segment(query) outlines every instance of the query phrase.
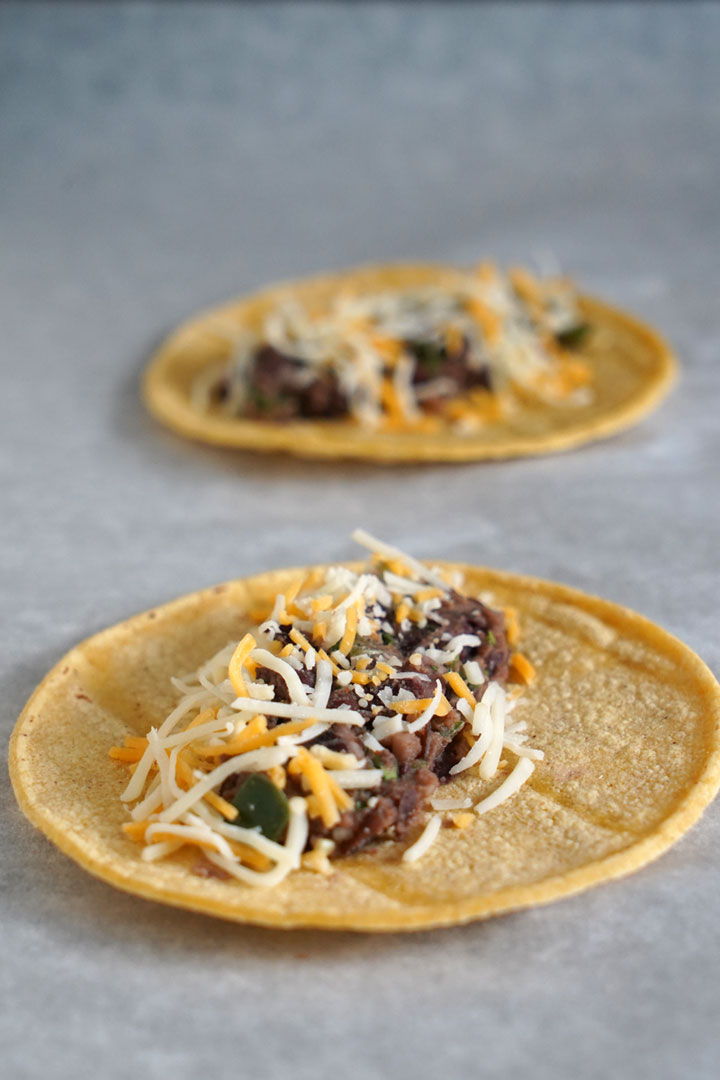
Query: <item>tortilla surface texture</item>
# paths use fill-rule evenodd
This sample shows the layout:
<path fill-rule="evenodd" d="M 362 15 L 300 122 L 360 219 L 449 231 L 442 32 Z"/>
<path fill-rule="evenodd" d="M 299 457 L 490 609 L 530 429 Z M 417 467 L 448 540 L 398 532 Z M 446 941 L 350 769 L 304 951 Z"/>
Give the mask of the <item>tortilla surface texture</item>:
<path fill-rule="evenodd" d="M 444 827 L 430 851 L 415 864 L 400 861 L 407 843 L 385 842 L 378 849 L 335 861 L 332 877 L 296 870 L 276 888 L 256 888 L 234 881 L 201 878 L 191 873 L 197 851 L 149 864 L 120 829 L 127 816 L 119 797 L 128 780 L 125 766 L 108 758 L 109 747 L 162 721 L 175 702 L 169 677 L 192 670 L 249 626 L 248 610 L 267 603 L 305 572 L 296 569 L 268 573 L 191 594 L 99 633 L 73 649 L 49 673 L 27 703 L 11 739 L 10 770 L 15 793 L 26 816 L 61 849 L 93 874 L 130 893 L 233 920 L 283 928 L 305 927 L 373 931 L 399 931 L 451 925 L 550 901 L 631 872 L 662 853 L 697 820 L 720 786 L 720 687 L 703 662 L 682 643 L 634 612 L 563 586 L 478 567 L 463 566 L 467 593 L 491 592 L 494 604 L 515 606 L 522 626 L 519 646 L 538 671 L 518 711 L 545 757 L 518 795 L 463 829 Z M 442 789 L 450 797 L 486 793 L 488 784 L 466 773 Z"/>
<path fill-rule="evenodd" d="M 525 456 L 563 450 L 612 435 L 634 424 L 659 404 L 675 379 L 675 362 L 667 345 L 653 330 L 626 314 L 595 299 L 580 296 L 579 308 L 594 329 L 586 345 L 573 351 L 593 371 L 594 398 L 588 406 L 552 405 L 530 399 L 516 400 L 511 414 L 472 432 L 461 432 L 449 424 L 436 432 L 368 429 L 350 420 L 297 420 L 283 423 L 228 417 L 219 411 L 202 413 L 191 405 L 191 387 L 199 374 L 229 359 L 229 336 L 240 327 L 259 329 L 268 311 L 291 296 L 310 306 L 321 306 L 338 292 L 370 292 L 454 283 L 460 271 L 437 265 L 403 264 L 369 267 L 277 285 L 203 313 L 180 326 L 152 357 L 143 379 L 143 398 L 155 418 L 184 436 L 216 445 L 262 451 L 280 451 L 305 457 L 366 459 L 380 462 L 465 461 Z"/>

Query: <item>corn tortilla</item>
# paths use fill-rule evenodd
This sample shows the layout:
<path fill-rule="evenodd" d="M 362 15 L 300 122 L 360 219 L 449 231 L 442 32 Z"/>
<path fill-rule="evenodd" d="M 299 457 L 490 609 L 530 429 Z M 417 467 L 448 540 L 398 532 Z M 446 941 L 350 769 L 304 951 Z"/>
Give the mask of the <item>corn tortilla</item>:
<path fill-rule="evenodd" d="M 518 457 L 564 450 L 614 434 L 638 422 L 662 400 L 675 379 L 676 365 L 668 346 L 653 330 L 623 312 L 590 297 L 580 297 L 579 308 L 594 329 L 587 343 L 574 351 L 592 369 L 594 397 L 588 405 L 552 405 L 529 399 L 515 400 L 512 413 L 473 432 L 462 432 L 449 425 L 436 432 L 367 429 L 350 420 L 296 420 L 282 423 L 229 417 L 219 413 L 201 413 L 191 405 L 191 388 L 199 373 L 224 362 L 228 356 L 228 330 L 242 326 L 258 330 L 267 312 L 291 295 L 310 306 L 322 307 L 340 288 L 347 293 L 451 284 L 457 280 L 459 271 L 438 265 L 404 264 L 366 267 L 282 284 L 202 313 L 180 326 L 160 347 L 150 361 L 143 380 L 143 398 L 155 418 L 182 435 L 216 445 L 262 451 L 285 452 L 305 457 L 362 459 L 383 462 L 464 461 Z"/>
<path fill-rule="evenodd" d="M 490 590 L 495 605 L 512 605 L 519 613 L 522 649 L 538 670 L 522 708 L 534 741 L 546 751 L 530 779 L 515 797 L 463 829 L 443 828 L 431 851 L 416 864 L 399 860 L 405 844 L 392 842 L 336 862 L 332 877 L 296 870 L 276 888 L 254 888 L 237 882 L 198 878 L 190 870 L 197 855 L 178 855 L 158 863 L 142 862 L 139 848 L 120 831 L 126 814 L 119 796 L 128 780 L 124 766 L 108 759 L 108 748 L 130 734 L 143 734 L 167 714 L 175 702 L 169 676 L 191 670 L 246 629 L 251 609 L 269 602 L 306 571 L 290 570 L 268 573 L 191 594 L 101 632 L 70 651 L 46 677 L 25 706 L 11 739 L 10 772 L 17 799 L 29 820 L 83 867 L 111 884 L 138 895 L 236 921 L 286 928 L 304 927 L 372 931 L 401 931 L 457 924 L 553 900 L 628 873 L 661 854 L 697 820 L 720 786 L 720 687 L 706 666 L 687 646 L 634 612 L 557 584 L 471 566 L 453 566 L 465 572 L 467 593 Z M 466 773 L 442 790 L 450 796 L 474 793 L 481 781 Z"/>

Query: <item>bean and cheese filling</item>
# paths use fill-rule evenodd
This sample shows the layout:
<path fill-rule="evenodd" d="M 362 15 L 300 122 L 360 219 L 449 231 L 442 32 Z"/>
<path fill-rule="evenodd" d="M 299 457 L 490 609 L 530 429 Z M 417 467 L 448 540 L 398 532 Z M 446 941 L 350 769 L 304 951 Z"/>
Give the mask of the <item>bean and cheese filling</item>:
<path fill-rule="evenodd" d="M 462 583 L 442 569 L 429 567 L 357 529 L 353 538 L 371 552 L 367 567 L 360 574 L 340 565 L 311 573 L 262 612 L 255 628 L 217 653 L 192 674 L 171 680 L 180 697 L 172 713 L 143 737 L 131 736 L 109 753 L 133 772 L 121 797 L 131 815 L 123 830 L 142 847 L 143 860 L 164 859 L 186 846 L 200 850 L 196 873 L 238 879 L 251 885 L 273 886 L 299 868 L 330 874 L 333 859 L 388 840 L 408 841 L 401 858 L 412 863 L 427 852 L 444 821 L 461 829 L 517 792 L 544 754 L 528 744 L 527 723 L 513 716 L 522 684 L 535 676 L 529 660 L 511 650 L 517 636 L 516 618 L 462 592 Z M 469 769 L 499 784 L 476 803 L 452 793 L 452 779 Z"/>
<path fill-rule="evenodd" d="M 592 399 L 591 370 L 574 352 L 591 330 L 579 312 L 575 287 L 566 278 L 539 279 L 521 268 L 504 273 L 487 263 L 458 277 L 456 287 L 427 287 L 359 295 L 339 292 L 334 302 L 322 310 L 311 310 L 296 300 L 279 304 L 265 319 L 260 334 L 242 334 L 232 341 L 232 358 L 227 366 L 201 377 L 192 396 L 199 411 L 217 409 L 227 415 L 280 422 L 298 418 L 330 419 L 347 417 L 367 427 L 436 429 L 447 424 L 468 431 L 504 416 L 518 397 L 557 404 L 585 405 Z"/>

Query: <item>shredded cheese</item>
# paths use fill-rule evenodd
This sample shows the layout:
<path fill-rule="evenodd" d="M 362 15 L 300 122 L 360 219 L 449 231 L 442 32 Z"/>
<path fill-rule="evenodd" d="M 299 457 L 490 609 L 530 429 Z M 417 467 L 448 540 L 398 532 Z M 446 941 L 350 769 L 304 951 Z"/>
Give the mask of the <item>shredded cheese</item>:
<path fill-rule="evenodd" d="M 476 765 L 480 779 L 491 780 L 505 768 L 504 750 L 515 756 L 518 763 L 493 793 L 475 804 L 475 813 L 485 813 L 518 791 L 544 753 L 530 744 L 527 721 L 510 716 L 522 687 L 508 695 L 500 684 L 487 678 L 480 660 L 471 658 L 483 641 L 473 634 L 443 632 L 443 605 L 453 602 L 447 593 L 463 584 L 448 571 L 431 569 L 359 529 L 354 538 L 371 551 L 371 573 L 339 567 L 316 571 L 276 597 L 268 619 L 238 642 L 226 645 L 194 672 L 171 680 L 181 699 L 167 717 L 144 736 L 129 735 L 108 754 L 132 773 L 122 796 L 131 818 L 123 827 L 127 838 L 142 846 L 141 857 L 148 862 L 160 861 L 187 845 L 200 848 L 206 858 L 231 876 L 251 885 L 273 886 L 299 866 L 327 874 L 332 840 L 316 836 L 308 852 L 309 816 L 330 830 L 355 809 L 355 792 L 364 792 L 359 805 L 372 807 L 379 797 L 396 797 L 401 788 L 382 786 L 406 782 L 401 747 L 406 736 L 419 735 L 426 752 L 435 733 L 423 733 L 434 717 L 446 717 L 453 709 L 442 687 L 456 699 L 453 723 L 436 728 L 446 744 L 456 736 L 468 742 L 468 752 L 449 770 L 454 776 Z M 287 801 L 289 818 L 284 842 L 271 841 L 258 830 L 237 826 L 240 811 L 220 793 L 227 778 L 246 773 L 262 773 L 277 792 L 302 790 Z M 428 803 L 434 811 L 418 839 L 402 855 L 407 863 L 421 858 L 435 840 L 446 812 L 457 829 L 465 827 L 470 798 L 436 793 Z M 403 661 L 393 638 L 408 633 L 414 621 L 431 638 Z M 405 662 L 416 669 L 454 663 L 463 651 L 470 657 L 458 671 L 440 671 L 433 679 L 422 670 L 399 670 Z M 535 670 L 521 653 L 511 658 L 512 676 L 527 685 Z M 388 760 L 383 741 L 395 749 L 400 768 L 375 767 Z M 376 643 L 389 633 L 391 644 L 385 656 Z M 403 357 L 398 357 L 393 371 L 403 370 Z M 332 654 L 309 639 L 326 643 Z M 327 733 L 330 746 L 318 740 Z"/>
<path fill-rule="evenodd" d="M 534 762 L 524 756 L 517 763 L 513 770 L 494 792 L 476 804 L 474 808 L 476 813 L 481 814 L 486 813 L 500 805 L 519 791 L 520 787 L 524 784 L 535 768 Z"/>
<path fill-rule="evenodd" d="M 402 857 L 404 862 L 415 863 L 427 852 L 434 842 L 440 829 L 442 821 L 440 815 L 436 814 L 431 817 L 417 841 L 405 850 Z"/>

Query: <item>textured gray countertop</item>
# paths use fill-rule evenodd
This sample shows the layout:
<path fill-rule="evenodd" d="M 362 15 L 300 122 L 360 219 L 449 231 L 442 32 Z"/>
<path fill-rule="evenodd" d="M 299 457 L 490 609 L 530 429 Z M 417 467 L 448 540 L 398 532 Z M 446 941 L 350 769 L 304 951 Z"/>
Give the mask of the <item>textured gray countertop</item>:
<path fill-rule="evenodd" d="M 0 8 L 0 251 L 4 450 L 2 687 L 5 739 L 33 686 L 71 644 L 113 621 L 203 585 L 278 565 L 350 556 L 349 531 L 357 521 L 421 556 L 441 555 L 556 578 L 639 609 L 689 643 L 720 671 L 718 561 L 719 365 L 720 8 L 700 5 L 313 5 L 130 5 L 5 5 Z M 3 963 L 2 1057 L 6 1077 L 39 1077 L 378 1077 L 717 1077 L 719 1068 L 720 912 L 720 805 L 664 858 L 628 879 L 548 907 L 449 931 L 388 938 L 260 931 L 217 922 L 126 896 L 84 874 L 24 822 L 6 785 L 2 795 Z M 567 455 L 500 464 L 387 469 L 263 459 L 191 445 L 156 427 L 137 402 L 141 361 L 163 333 L 194 309 L 278 277 L 375 259 L 523 260 L 551 252 L 591 290 L 656 323 L 682 359 L 683 379 L 661 410 L 630 433 Z"/>

